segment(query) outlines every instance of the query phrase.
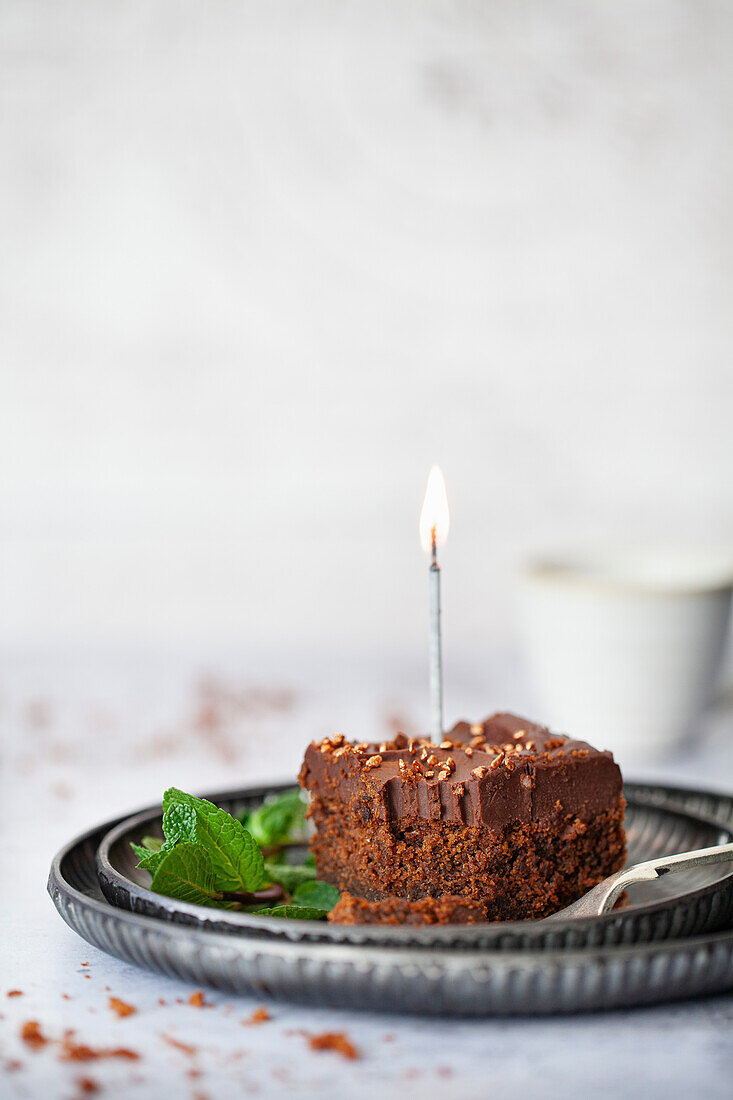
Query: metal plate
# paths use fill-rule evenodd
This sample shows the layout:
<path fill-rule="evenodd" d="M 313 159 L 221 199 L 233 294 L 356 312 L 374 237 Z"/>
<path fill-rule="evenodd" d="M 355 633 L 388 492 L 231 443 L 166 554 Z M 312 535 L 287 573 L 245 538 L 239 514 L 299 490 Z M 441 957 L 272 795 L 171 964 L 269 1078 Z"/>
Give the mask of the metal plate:
<path fill-rule="evenodd" d="M 53 862 L 48 887 L 55 905 L 66 923 L 92 945 L 128 962 L 190 982 L 209 985 L 235 993 L 284 997 L 312 1004 L 337 1005 L 355 1009 L 442 1015 L 544 1014 L 640 1005 L 733 989 L 733 930 L 688 939 L 576 950 L 455 950 L 452 944 L 424 948 L 316 942 L 306 936 L 295 943 L 276 935 L 234 935 L 194 928 L 116 908 L 103 898 L 97 879 L 94 857 L 106 826 L 88 832 L 65 847 Z"/>
<path fill-rule="evenodd" d="M 130 841 L 139 842 L 143 835 L 160 832 L 161 819 L 159 806 L 122 821 L 103 836 L 96 857 L 97 871 L 104 895 L 114 906 L 197 928 L 229 934 L 271 936 L 298 941 L 413 947 L 450 946 L 460 949 L 563 949 L 668 939 L 717 930 L 733 922 L 733 864 L 703 867 L 630 889 L 630 906 L 599 918 L 544 923 L 536 921 L 489 923 L 465 926 L 347 926 L 301 921 L 296 922 L 203 908 L 158 895 L 149 891 L 150 874 L 136 869 Z M 627 785 L 627 831 L 629 843 L 629 863 L 731 840 L 733 832 L 709 821 L 675 810 L 637 800 L 634 785 Z M 253 788 L 209 795 L 210 800 L 235 813 L 259 804 L 266 794 L 289 788 L 282 786 Z"/>

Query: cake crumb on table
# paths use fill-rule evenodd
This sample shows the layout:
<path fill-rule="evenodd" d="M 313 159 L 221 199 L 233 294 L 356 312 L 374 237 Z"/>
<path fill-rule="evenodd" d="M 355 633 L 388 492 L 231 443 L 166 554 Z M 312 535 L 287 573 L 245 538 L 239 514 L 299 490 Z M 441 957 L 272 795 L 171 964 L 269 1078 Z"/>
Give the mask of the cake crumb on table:
<path fill-rule="evenodd" d="M 346 1059 L 355 1060 L 361 1057 L 358 1050 L 344 1033 L 332 1032 L 325 1032 L 320 1034 L 308 1036 L 308 1041 L 311 1048 L 316 1051 L 334 1051 Z"/>
<path fill-rule="evenodd" d="M 109 999 L 109 1007 L 121 1018 L 134 1014 L 137 1010 L 135 1007 L 125 1002 L 118 998 L 111 996 Z"/>
<path fill-rule="evenodd" d="M 67 1034 L 62 1041 L 62 1052 L 59 1060 L 66 1062 L 82 1062 L 95 1061 L 103 1059 L 120 1059 L 130 1061 L 136 1061 L 140 1059 L 140 1055 L 135 1051 L 125 1048 L 92 1048 L 85 1044 L 74 1043 Z"/>
<path fill-rule="evenodd" d="M 17 989 L 13 989 L 8 991 L 6 995 L 8 998 L 12 998 L 20 996 L 23 996 L 23 991 Z"/>
<path fill-rule="evenodd" d="M 86 1095 L 90 1095 L 99 1092 L 101 1087 L 97 1081 L 89 1077 L 83 1077 L 78 1079 L 76 1083 L 81 1093 Z"/>
<path fill-rule="evenodd" d="M 195 1056 L 197 1053 L 197 1047 L 170 1036 L 164 1033 L 160 1033 L 160 1038 L 172 1047 L 184 1053 L 189 1056 Z"/>
<path fill-rule="evenodd" d="M 49 1041 L 43 1034 L 40 1028 L 40 1023 L 36 1020 L 30 1020 L 22 1025 L 21 1032 L 21 1040 L 32 1049 L 36 1050 L 45 1046 Z"/>
<path fill-rule="evenodd" d="M 272 1018 L 268 1009 L 263 1006 L 253 1011 L 250 1017 L 241 1021 L 243 1026 L 257 1025 L 271 1020 Z"/>

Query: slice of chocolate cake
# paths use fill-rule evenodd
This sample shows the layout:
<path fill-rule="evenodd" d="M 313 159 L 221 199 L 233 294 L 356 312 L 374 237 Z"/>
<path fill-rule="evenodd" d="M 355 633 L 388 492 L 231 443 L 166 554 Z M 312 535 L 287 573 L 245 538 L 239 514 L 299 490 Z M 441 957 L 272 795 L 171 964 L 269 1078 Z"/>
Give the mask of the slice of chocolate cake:
<path fill-rule="evenodd" d="M 312 844 L 319 877 L 348 892 L 329 917 L 341 922 L 442 923 L 541 918 L 572 902 L 625 863 L 624 804 L 620 771 L 609 752 L 599 752 L 586 743 L 562 737 L 514 715 L 498 714 L 479 724 L 458 723 L 440 745 L 399 735 L 391 742 L 354 744 L 338 734 L 308 746 L 299 781 L 311 794 L 310 815 L 317 829 Z"/>

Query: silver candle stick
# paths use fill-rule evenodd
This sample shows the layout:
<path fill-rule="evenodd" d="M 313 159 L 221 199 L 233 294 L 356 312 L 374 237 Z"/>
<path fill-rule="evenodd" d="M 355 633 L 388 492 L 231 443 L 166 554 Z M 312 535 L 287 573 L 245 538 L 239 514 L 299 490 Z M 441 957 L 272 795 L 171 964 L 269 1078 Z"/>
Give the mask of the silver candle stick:
<path fill-rule="evenodd" d="M 430 470 L 420 521 L 420 535 L 423 548 L 430 556 L 430 595 L 429 604 L 430 620 L 429 643 L 429 674 L 431 721 L 431 735 L 436 744 L 443 740 L 443 692 L 441 624 L 440 571 L 437 554 L 438 546 L 444 542 L 449 530 L 449 515 L 445 482 L 440 468 L 435 466 Z"/>
<path fill-rule="evenodd" d="M 430 594 L 430 624 L 429 641 L 431 732 L 433 740 L 438 745 L 443 739 L 443 694 L 440 585 L 440 568 L 437 558 L 437 544 L 436 529 L 434 525 L 431 535 Z"/>

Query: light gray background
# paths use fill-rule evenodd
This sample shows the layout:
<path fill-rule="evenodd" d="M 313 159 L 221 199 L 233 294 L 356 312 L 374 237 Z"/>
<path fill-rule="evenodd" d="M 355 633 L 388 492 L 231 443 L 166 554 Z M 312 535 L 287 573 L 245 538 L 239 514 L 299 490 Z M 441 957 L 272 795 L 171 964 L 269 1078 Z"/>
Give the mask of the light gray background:
<path fill-rule="evenodd" d="M 546 545 L 638 540 L 724 543 L 733 536 L 731 331 L 731 76 L 733 9 L 727 2 L 386 2 L 50 2 L 6 0 L 0 9 L 0 279 L 2 556 L 0 638 L 11 643 L 131 642 L 373 647 L 423 653 L 427 581 L 416 526 L 427 471 L 434 461 L 445 467 L 454 526 L 444 557 L 446 654 L 488 655 L 497 638 L 514 637 L 513 575 L 522 556 Z"/>

